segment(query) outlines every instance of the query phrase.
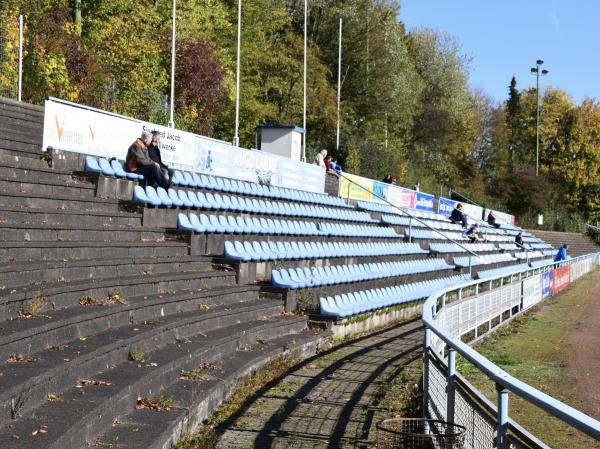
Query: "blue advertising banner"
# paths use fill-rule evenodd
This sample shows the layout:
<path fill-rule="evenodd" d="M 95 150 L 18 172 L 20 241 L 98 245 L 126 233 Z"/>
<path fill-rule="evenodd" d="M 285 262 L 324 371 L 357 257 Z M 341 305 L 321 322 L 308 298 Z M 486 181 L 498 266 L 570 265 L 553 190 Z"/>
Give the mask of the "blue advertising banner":
<path fill-rule="evenodd" d="M 429 194 L 420 192 L 416 192 L 415 197 L 414 208 L 418 210 L 429 211 L 434 211 L 434 195 Z"/>
<path fill-rule="evenodd" d="M 453 210 L 457 203 L 457 201 L 441 197 L 439 198 L 438 207 L 438 213 L 445 216 L 450 216 Z"/>
<path fill-rule="evenodd" d="M 552 295 L 553 277 L 553 271 L 547 271 L 549 272 L 542 273 L 541 279 L 542 289 L 542 298 L 547 298 L 551 296 Z"/>

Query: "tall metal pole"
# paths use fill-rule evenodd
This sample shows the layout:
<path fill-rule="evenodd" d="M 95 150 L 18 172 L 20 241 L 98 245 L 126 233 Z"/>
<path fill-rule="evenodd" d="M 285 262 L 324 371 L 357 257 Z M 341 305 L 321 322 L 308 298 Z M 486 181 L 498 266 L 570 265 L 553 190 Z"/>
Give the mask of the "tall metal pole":
<path fill-rule="evenodd" d="M 18 65 L 18 90 L 17 95 L 19 103 L 22 101 L 22 83 L 23 61 L 23 15 L 19 15 L 19 42 Z"/>
<path fill-rule="evenodd" d="M 172 16 L 172 40 L 171 75 L 170 116 L 169 125 L 170 129 L 175 127 L 174 118 L 174 111 L 175 89 L 175 72 L 176 50 L 176 0 L 173 0 L 172 7 L 173 7 Z"/>
<path fill-rule="evenodd" d="M 302 161 L 305 162 L 306 158 L 307 128 L 306 130 L 307 122 L 306 124 L 307 118 L 307 31 L 308 23 L 307 25 L 308 13 L 308 0 L 304 0 L 304 47 L 303 70 L 303 126 L 304 132 L 302 148 Z"/>
<path fill-rule="evenodd" d="M 340 107 L 341 85 L 341 72 L 342 50 L 342 34 L 343 20 L 344 19 L 340 18 L 339 25 L 339 38 L 338 61 L 338 81 L 337 104 L 337 123 L 336 146 L 336 153 L 340 152 L 339 151 L 340 135 Z"/>
<path fill-rule="evenodd" d="M 539 84 L 540 72 L 539 65 L 538 63 L 536 73 L 536 93 L 537 97 L 536 120 L 536 177 L 539 176 L 539 129 L 540 109 L 539 102 L 540 104 Z"/>
<path fill-rule="evenodd" d="M 236 94 L 235 117 L 235 129 L 233 141 L 233 145 L 237 147 L 239 144 L 239 106 L 240 84 L 240 64 L 241 42 L 241 20 L 242 4 L 242 0 L 238 0 L 238 16 L 237 39 L 237 53 L 236 76 Z"/>

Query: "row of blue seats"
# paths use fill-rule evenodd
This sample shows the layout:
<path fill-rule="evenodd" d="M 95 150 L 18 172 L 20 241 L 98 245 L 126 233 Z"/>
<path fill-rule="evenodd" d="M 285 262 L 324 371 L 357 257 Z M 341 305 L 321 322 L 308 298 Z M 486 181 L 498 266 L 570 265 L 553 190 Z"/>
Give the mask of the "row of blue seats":
<path fill-rule="evenodd" d="M 526 270 L 531 267 L 526 262 L 521 264 L 517 264 L 499 268 L 488 270 L 478 271 L 478 279 L 484 279 L 500 277 L 516 271 L 522 271 Z"/>
<path fill-rule="evenodd" d="M 133 173 L 126 172 L 123 167 L 122 163 L 115 159 L 110 160 L 103 158 L 96 159 L 95 157 L 87 155 L 85 159 L 85 163 L 84 170 L 87 172 L 96 173 L 100 173 L 106 176 L 116 177 L 126 179 L 142 181 L 144 179 L 143 175 L 140 175 Z"/>
<path fill-rule="evenodd" d="M 178 216 L 178 229 L 198 233 L 244 234 L 296 235 L 311 236 L 320 236 L 325 235 L 317 229 L 316 224 L 312 222 L 279 220 L 251 217 L 215 215 L 194 214 L 190 212 L 189 217 L 181 212 Z"/>
<path fill-rule="evenodd" d="M 171 188 L 167 190 L 148 186 L 144 189 L 140 186 L 134 186 L 133 201 L 140 202 L 154 206 L 181 207 L 216 210 L 299 217 L 322 218 L 336 220 L 377 223 L 368 214 L 357 211 L 352 211 L 345 209 L 331 208 L 288 202 L 281 202 L 240 197 L 232 195 L 197 192 Z"/>
<path fill-rule="evenodd" d="M 544 253 L 541 251 L 530 251 L 526 252 L 519 252 L 515 254 L 516 258 L 521 260 L 538 258 L 543 257 L 544 257 Z M 553 255 L 554 251 L 552 251 Z"/>
<path fill-rule="evenodd" d="M 406 303 L 425 298 L 429 296 L 440 289 L 464 283 L 471 279 L 469 275 L 459 275 L 450 277 L 417 282 L 391 287 L 368 290 L 349 293 L 323 298 L 319 298 L 320 312 L 323 315 L 341 318 L 363 313 L 400 304 Z"/>
<path fill-rule="evenodd" d="M 509 253 L 499 253 L 501 254 L 496 254 L 480 256 L 474 257 L 475 256 L 458 257 L 454 257 L 453 260 L 454 264 L 458 267 L 468 267 L 469 265 L 473 266 L 486 265 L 496 263 L 501 263 L 514 261 L 516 259 Z"/>
<path fill-rule="evenodd" d="M 224 256 L 229 259 L 245 261 L 255 261 L 307 259 L 320 259 L 340 257 L 354 257 L 429 254 L 424 250 L 417 243 L 385 243 L 377 242 L 373 243 L 361 242 L 280 242 L 264 241 L 258 242 L 238 241 L 230 242 L 225 242 Z"/>
<path fill-rule="evenodd" d="M 291 189 L 265 186 L 257 183 L 217 177 L 175 170 L 172 179 L 172 183 L 179 186 L 208 189 L 254 196 L 275 198 L 347 208 L 354 208 L 345 202 L 343 198 Z M 85 161 L 85 171 L 101 173 L 107 176 L 113 176 L 135 180 L 144 180 L 143 176 L 127 172 L 123 168 L 122 163 L 114 159 L 109 162 L 106 158 L 97 158 L 87 155 Z"/>
<path fill-rule="evenodd" d="M 366 237 L 389 238 L 402 238 L 402 236 L 396 233 L 394 229 L 389 227 L 370 226 L 330 223 L 319 223 L 319 228 L 325 235 L 355 237 Z"/>
<path fill-rule="evenodd" d="M 330 285 L 378 279 L 397 276 L 411 275 L 453 268 L 443 259 L 424 259 L 420 260 L 404 261 L 351 265 L 346 265 L 305 268 L 295 268 L 276 270 L 272 270 L 272 286 L 294 289 L 326 285 Z"/>

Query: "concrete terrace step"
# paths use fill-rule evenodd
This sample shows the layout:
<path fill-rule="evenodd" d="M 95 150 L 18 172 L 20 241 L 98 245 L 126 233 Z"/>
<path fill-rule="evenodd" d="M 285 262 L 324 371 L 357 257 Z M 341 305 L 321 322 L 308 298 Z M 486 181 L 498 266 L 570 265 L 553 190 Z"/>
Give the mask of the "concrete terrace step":
<path fill-rule="evenodd" d="M 0 320 L 17 317 L 20 312 L 34 309 L 39 313 L 49 310 L 64 308 L 78 305 L 80 300 L 85 297 L 89 297 L 100 300 L 104 299 L 117 292 L 121 299 L 126 300 L 131 297 L 158 294 L 166 294 L 170 292 L 202 290 L 215 286 L 235 285 L 236 281 L 235 271 L 192 271 L 180 273 L 166 273 L 117 277 L 88 280 L 81 280 L 65 283 L 44 284 L 10 289 L 6 288 L 0 296 Z"/>
<path fill-rule="evenodd" d="M 39 157 L 42 153 L 42 144 L 20 142 L 12 140 L 2 137 L 0 137 L 0 149 L 5 150 L 11 153 L 16 154 L 21 154 L 28 157 Z"/>
<path fill-rule="evenodd" d="M 58 210 L 100 211 L 111 212 L 115 212 L 119 210 L 119 201 L 111 199 L 91 198 L 76 197 L 65 195 L 56 195 L 48 194 L 42 191 L 26 193 L 0 191 L 0 206 L 16 207 L 45 208 L 54 208 Z"/>
<path fill-rule="evenodd" d="M 17 154 L 7 154 L 0 151 L 0 164 L 3 167 L 10 167 L 19 168 L 27 170 L 49 170 L 53 172 L 64 174 L 72 174 L 72 171 L 61 170 L 57 168 L 56 163 L 51 167 L 49 167 L 47 162 L 38 158 L 41 154 L 40 152 L 35 158 L 29 157 L 24 158 Z"/>
<path fill-rule="evenodd" d="M 9 123 L 3 125 L 0 128 L 2 132 L 2 138 L 6 140 L 21 143 L 37 145 L 41 147 L 42 143 L 42 135 L 43 129 L 37 130 L 30 127 L 23 127 Z"/>
<path fill-rule="evenodd" d="M 568 254 L 572 257 L 600 251 L 600 246 L 583 234 L 551 231 L 533 230 L 527 230 L 532 234 L 550 244 L 556 248 L 558 248 L 566 242 L 569 246 Z"/>
<path fill-rule="evenodd" d="M 0 285 L 21 286 L 52 282 L 66 282 L 78 280 L 125 276 L 205 270 L 212 270 L 212 258 L 197 256 L 186 256 L 184 257 L 149 258 L 137 258 L 96 259 L 68 261 L 15 262 L 0 264 Z"/>
<path fill-rule="evenodd" d="M 3 333 L 0 337 L 0 361 L 15 353 L 40 352 L 50 347 L 63 345 L 74 339 L 94 334 L 111 328 L 124 326 L 129 323 L 149 321 L 166 316 L 187 312 L 212 309 L 216 306 L 224 306 L 234 308 L 241 304 L 256 301 L 263 296 L 258 286 L 242 285 L 220 286 L 198 291 L 148 295 L 128 298 L 125 303 L 108 306 L 85 306 L 77 305 L 64 309 L 48 311 L 45 315 L 22 319 L 14 319 L 0 322 L 0 329 Z M 281 303 L 281 300 L 275 297 L 266 298 Z"/>
<path fill-rule="evenodd" d="M 102 226 L 106 225 L 113 226 L 142 226 L 142 214 L 129 212 L 113 212 L 64 210 L 37 208 L 3 207 L 0 223 L 45 224 L 58 224 L 76 226 Z"/>
<path fill-rule="evenodd" d="M 164 241 L 164 230 L 157 228 L 150 228 L 127 226 L 97 226 L 71 225 L 34 223 L 30 224 L 0 223 L 0 242 L 30 242 L 33 246 L 37 242 L 55 242 L 82 241 L 119 242 L 123 244 L 136 241 L 159 242 Z"/>
<path fill-rule="evenodd" d="M 25 111 L 33 115 L 36 114 L 43 116 L 44 110 L 44 106 L 29 103 L 21 102 L 8 98 L 0 96 L 0 109 L 15 109 Z"/>
<path fill-rule="evenodd" d="M 45 176 L 40 179 L 35 179 L 36 173 L 32 173 L 23 176 L 20 180 L 13 177 L 7 177 L 0 175 L 0 190 L 7 193 L 11 192 L 20 193 L 34 193 L 43 192 L 46 194 L 60 196 L 71 196 L 77 198 L 95 198 L 96 194 L 96 186 L 92 183 L 86 180 L 78 179 L 72 179 L 65 181 L 58 179 L 47 179 Z"/>
<path fill-rule="evenodd" d="M 64 344 L 45 345 L 31 354 L 37 362 L 25 364 L 5 362 L 1 367 L 4 373 L 2 387 L 0 387 L 0 422 L 7 422 L 11 417 L 12 401 L 26 392 L 27 400 L 21 402 L 21 414 L 28 412 L 43 403 L 49 393 L 58 394 L 71 388 L 77 378 L 92 375 L 106 366 L 123 363 L 127 361 L 131 348 L 135 348 L 145 354 L 194 336 L 230 326 L 257 321 L 264 321 L 282 314 L 281 302 L 269 300 L 257 300 L 235 305 L 235 312 L 228 306 L 215 306 L 208 310 L 196 308 L 185 312 L 138 322 L 125 321 L 122 323 L 80 338 L 73 337 Z"/>
<path fill-rule="evenodd" d="M 327 335 L 306 331 L 299 334 L 290 335 L 273 339 L 255 347 L 250 351 L 239 351 L 221 361 L 219 370 L 205 370 L 200 378 L 196 380 L 181 378 L 162 393 L 173 398 L 178 407 L 165 413 L 147 409 L 133 410 L 113 424 L 108 431 L 97 439 L 95 444 L 132 449 L 161 449 L 174 446 L 184 434 L 191 434 L 196 431 L 198 426 L 214 412 L 218 406 L 236 390 L 241 381 L 277 357 L 292 358 L 305 358 L 315 354 Z"/>
<path fill-rule="evenodd" d="M 103 385 L 89 385 L 71 388 L 62 394 L 59 401 L 46 402 L 32 412 L 10 422 L 0 433 L 0 447 L 8 448 L 80 449 L 91 443 L 111 426 L 113 422 L 133 408 L 138 397 L 152 398 L 160 391 L 178 381 L 181 371 L 196 369 L 204 363 L 218 363 L 230 354 L 238 350 L 251 347 L 262 341 L 298 333 L 306 327 L 306 318 L 281 316 L 267 321 L 260 320 L 222 327 L 206 333 L 202 333 L 144 355 L 144 361 L 140 363 L 129 361 L 115 365 L 111 364 L 102 366 L 102 371 L 92 375 L 93 379 L 107 383 Z M 31 433 L 42 424 L 47 426 L 47 433 Z"/>
<path fill-rule="evenodd" d="M 19 261 L 35 261 L 48 260 L 61 261 L 105 258 L 109 259 L 118 258 L 147 258 L 181 256 L 189 255 L 189 246 L 184 243 L 168 241 L 162 242 L 129 242 L 125 244 L 117 241 L 112 242 L 84 241 L 72 241 L 70 242 L 6 242 L 0 245 L 0 263 Z"/>
<path fill-rule="evenodd" d="M 10 178 L 22 181 L 32 181 L 36 180 L 41 182 L 45 182 L 49 181 L 67 183 L 75 180 L 80 181 L 86 181 L 90 182 L 88 178 L 74 175 L 70 170 L 62 170 L 52 167 L 51 169 L 46 162 L 41 160 L 39 164 L 34 163 L 31 159 L 24 161 L 20 159 L 12 157 L 0 157 L 0 177 L 6 178 Z"/>

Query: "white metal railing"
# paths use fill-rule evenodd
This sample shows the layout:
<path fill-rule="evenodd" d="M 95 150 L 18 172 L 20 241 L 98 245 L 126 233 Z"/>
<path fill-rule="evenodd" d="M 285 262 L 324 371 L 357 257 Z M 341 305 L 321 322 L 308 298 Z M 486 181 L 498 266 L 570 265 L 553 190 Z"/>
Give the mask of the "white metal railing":
<path fill-rule="evenodd" d="M 423 306 L 423 320 L 425 324 L 423 384 L 423 410 L 426 415 L 465 426 L 467 430 L 466 447 L 477 448 L 546 448 L 543 443 L 508 418 L 509 392 L 537 406 L 576 429 L 596 439 L 600 439 L 600 422 L 528 385 L 512 376 L 482 356 L 462 340 L 467 336 L 474 341 L 504 324 L 514 316 L 563 288 L 570 283 L 600 265 L 600 252 L 557 263 L 552 263 L 523 271 L 510 273 L 501 277 L 473 281 L 441 290 L 430 296 Z M 498 392 L 496 407 L 456 372 L 456 353 L 461 355 L 494 382 Z"/>

